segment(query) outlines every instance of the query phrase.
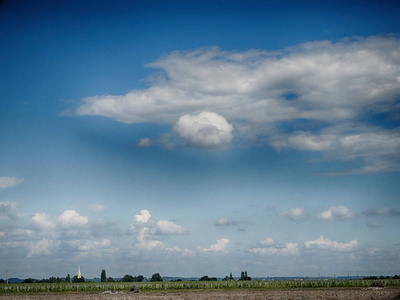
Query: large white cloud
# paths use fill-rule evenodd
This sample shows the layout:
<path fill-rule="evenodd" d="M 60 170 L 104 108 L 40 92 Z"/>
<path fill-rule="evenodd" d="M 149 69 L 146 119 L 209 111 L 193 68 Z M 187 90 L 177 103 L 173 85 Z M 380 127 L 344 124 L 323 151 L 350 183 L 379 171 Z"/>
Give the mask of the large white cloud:
<path fill-rule="evenodd" d="M 218 48 L 203 48 L 190 51 L 175 51 L 147 65 L 152 68 L 162 70 L 165 76 L 154 76 L 148 89 L 130 91 L 127 95 L 114 96 L 110 95 L 96 96 L 83 99 L 83 103 L 76 111 L 76 115 L 98 115 L 112 118 L 124 123 L 158 123 L 175 124 L 175 131 L 192 146 L 210 148 L 228 144 L 232 137 L 230 124 L 209 119 L 210 125 L 195 120 L 198 113 L 204 111 L 214 112 L 230 121 L 240 139 L 254 139 L 269 144 L 279 150 L 284 148 L 323 152 L 325 159 L 360 161 L 360 167 L 352 173 L 368 173 L 400 170 L 400 130 L 395 124 L 400 118 L 400 105 L 397 100 L 400 94 L 400 40 L 393 37 L 372 36 L 367 38 L 344 39 L 338 42 L 320 41 L 306 43 L 274 52 L 259 50 L 239 51 L 223 51 Z M 385 123 L 393 125 L 381 127 L 369 121 L 369 117 L 380 114 L 386 116 Z M 144 139 L 138 145 L 149 146 L 154 142 Z"/>
<path fill-rule="evenodd" d="M 24 179 L 15 177 L 0 177 L 0 189 L 4 189 L 7 188 L 12 187 L 21 183 L 25 180 Z"/>

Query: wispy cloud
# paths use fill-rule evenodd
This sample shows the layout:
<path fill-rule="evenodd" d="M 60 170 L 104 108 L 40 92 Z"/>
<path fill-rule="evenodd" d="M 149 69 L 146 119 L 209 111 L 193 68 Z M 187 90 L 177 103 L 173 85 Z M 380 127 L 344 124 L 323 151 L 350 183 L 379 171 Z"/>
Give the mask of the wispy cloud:
<path fill-rule="evenodd" d="M 219 218 L 215 223 L 216 226 L 232 226 L 244 224 L 248 224 L 249 222 L 245 220 L 240 220 L 224 218 Z"/>
<path fill-rule="evenodd" d="M 231 139 L 256 141 L 268 144 L 277 150 L 290 149 L 321 152 L 324 160 L 339 160 L 356 162 L 361 166 L 341 173 L 374 173 L 400 170 L 400 131 L 392 125 L 400 119 L 400 105 L 396 99 L 400 93 L 400 66 L 397 58 L 400 51 L 400 40 L 393 37 L 372 36 L 368 38 L 345 39 L 335 43 L 328 41 L 311 42 L 273 52 L 260 50 L 238 51 L 224 51 L 216 47 L 196 49 L 191 51 L 175 51 L 147 65 L 151 68 L 162 70 L 165 76 L 154 76 L 150 81 L 151 87 L 141 90 L 134 90 L 125 95 L 116 96 L 108 95 L 85 98 L 76 112 L 77 115 L 99 115 L 112 118 L 124 123 L 161 123 L 175 125 L 174 133 L 185 140 L 186 144 L 194 147 L 219 149 L 228 145 Z M 206 111 L 220 116 L 222 121 L 205 126 L 199 113 Z M 386 116 L 385 127 L 375 123 L 369 119 L 377 114 Z M 148 146 L 151 141 L 142 139 L 138 145 Z M 303 126 L 297 120 L 303 120 Z"/>
<path fill-rule="evenodd" d="M 25 179 L 14 177 L 0 177 L 0 189 L 4 189 L 15 186 L 23 182 L 24 180 Z"/>
<path fill-rule="evenodd" d="M 388 215 L 397 216 L 400 216 L 400 210 L 399 210 L 392 208 L 386 207 L 384 208 L 369 208 L 364 211 L 363 214 L 367 216 Z"/>
<path fill-rule="evenodd" d="M 259 239 L 258 242 L 259 247 L 254 247 L 248 250 L 252 253 L 266 255 L 276 255 L 281 256 L 281 255 L 285 256 L 290 255 L 299 255 L 299 251 L 298 244 L 296 243 L 288 242 L 283 245 L 279 245 L 275 244 L 275 241 L 271 238 L 268 237 L 263 239 Z"/>

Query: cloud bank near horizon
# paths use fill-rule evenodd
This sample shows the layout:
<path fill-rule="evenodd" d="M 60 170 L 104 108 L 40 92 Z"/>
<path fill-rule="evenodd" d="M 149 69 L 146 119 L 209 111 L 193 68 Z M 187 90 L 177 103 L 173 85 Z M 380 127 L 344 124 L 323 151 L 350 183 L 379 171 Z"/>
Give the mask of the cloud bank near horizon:
<path fill-rule="evenodd" d="M 134 90 L 124 95 L 104 95 L 85 98 L 75 115 L 94 115 L 108 117 L 127 124 L 144 123 L 171 124 L 175 135 L 184 139 L 185 145 L 208 149 L 226 149 L 232 139 L 269 145 L 277 151 L 288 149 L 322 152 L 322 159 L 352 161 L 360 165 L 346 173 L 375 173 L 400 170 L 400 130 L 398 126 L 400 119 L 400 40 L 394 37 L 372 36 L 367 38 L 344 39 L 338 42 L 324 41 L 310 42 L 272 52 L 262 50 L 234 51 L 224 51 L 217 47 L 202 48 L 188 51 L 175 51 L 146 66 L 162 71 L 149 78 L 150 88 L 139 90 Z M 154 141 L 144 138 L 138 144 L 144 146 L 154 145 Z M 163 144 L 172 146 L 170 142 Z"/>

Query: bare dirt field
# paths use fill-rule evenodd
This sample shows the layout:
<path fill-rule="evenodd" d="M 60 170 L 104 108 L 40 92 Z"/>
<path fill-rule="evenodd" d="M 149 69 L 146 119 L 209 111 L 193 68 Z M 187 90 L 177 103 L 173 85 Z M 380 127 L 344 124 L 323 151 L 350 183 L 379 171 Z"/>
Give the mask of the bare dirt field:
<path fill-rule="evenodd" d="M 333 289 L 294 289 L 286 290 L 282 289 L 270 290 L 254 290 L 204 291 L 157 292 L 133 293 L 112 293 L 106 294 L 102 293 L 96 294 L 74 293 L 47 293 L 39 294 L 1 295 L 0 299 L 19 300 L 19 299 L 50 300 L 90 300 L 94 299 L 107 300 L 114 300 L 153 299 L 185 300 L 202 299 L 245 299 L 296 300 L 304 300 L 308 299 L 313 300 L 320 299 L 327 300 L 348 299 L 391 300 L 400 299 L 400 289 L 396 288 L 357 288 Z"/>

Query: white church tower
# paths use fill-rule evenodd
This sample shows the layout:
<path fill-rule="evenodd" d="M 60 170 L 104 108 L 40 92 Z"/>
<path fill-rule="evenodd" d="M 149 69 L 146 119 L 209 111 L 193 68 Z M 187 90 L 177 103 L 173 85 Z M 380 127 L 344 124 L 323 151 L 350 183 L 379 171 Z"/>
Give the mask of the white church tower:
<path fill-rule="evenodd" d="M 78 266 L 78 270 L 77 277 L 79 280 L 81 277 L 80 266 Z"/>

